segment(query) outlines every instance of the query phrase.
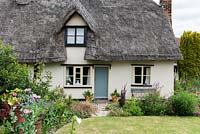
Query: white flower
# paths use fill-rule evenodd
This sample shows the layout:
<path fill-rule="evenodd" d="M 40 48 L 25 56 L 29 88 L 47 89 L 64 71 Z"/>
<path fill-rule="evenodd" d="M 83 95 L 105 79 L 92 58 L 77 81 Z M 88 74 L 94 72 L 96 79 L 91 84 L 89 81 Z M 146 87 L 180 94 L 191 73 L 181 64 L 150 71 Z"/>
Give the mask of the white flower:
<path fill-rule="evenodd" d="M 76 120 L 78 124 L 80 124 L 82 120 L 81 118 L 76 117 Z"/>

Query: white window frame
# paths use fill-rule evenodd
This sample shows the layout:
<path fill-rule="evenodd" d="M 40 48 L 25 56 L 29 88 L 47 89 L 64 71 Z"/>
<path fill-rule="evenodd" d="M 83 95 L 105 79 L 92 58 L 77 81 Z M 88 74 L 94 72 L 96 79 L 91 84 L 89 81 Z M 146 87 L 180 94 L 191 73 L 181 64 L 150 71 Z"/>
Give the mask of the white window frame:
<path fill-rule="evenodd" d="M 150 66 L 133 66 L 132 69 L 132 84 L 135 85 L 142 85 L 140 86 L 145 85 L 151 85 L 151 68 Z M 144 68 L 146 67 L 150 68 L 150 74 L 149 75 L 145 75 L 143 74 L 144 72 Z M 141 68 L 141 75 L 135 75 L 135 68 L 136 68 L 139 67 Z M 149 79 L 150 82 L 147 84 L 143 83 L 144 76 L 148 77 L 146 76 L 150 77 L 150 81 Z M 135 83 L 135 76 L 141 76 L 141 83 Z"/>
<path fill-rule="evenodd" d="M 67 68 L 72 67 L 73 69 L 73 84 L 71 85 L 67 84 L 67 78 L 70 76 L 67 76 L 67 72 L 65 74 L 65 85 L 68 86 L 76 87 L 76 86 L 80 87 L 79 86 L 85 87 L 83 86 L 91 86 L 91 78 L 92 68 L 91 66 L 66 66 L 66 72 L 67 70 Z M 90 84 L 88 85 L 83 85 L 83 77 L 87 77 L 85 75 L 83 75 L 83 69 L 84 67 L 88 67 L 89 69 L 89 75 L 87 76 L 89 78 L 89 82 Z M 80 70 L 80 83 L 76 83 L 76 69 L 79 68 Z"/>

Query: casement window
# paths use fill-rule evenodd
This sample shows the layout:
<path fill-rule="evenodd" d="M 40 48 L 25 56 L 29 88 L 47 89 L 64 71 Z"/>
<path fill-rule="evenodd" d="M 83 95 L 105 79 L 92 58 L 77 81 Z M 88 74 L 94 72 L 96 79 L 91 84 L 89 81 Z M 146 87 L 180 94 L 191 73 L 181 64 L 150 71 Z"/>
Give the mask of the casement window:
<path fill-rule="evenodd" d="M 68 46 L 81 46 L 85 45 L 86 31 L 86 27 L 66 27 L 65 32 L 65 45 Z"/>
<path fill-rule="evenodd" d="M 91 85 L 91 67 L 87 66 L 68 66 L 70 67 L 66 67 L 66 85 L 73 85 L 77 86 L 86 85 Z"/>
<path fill-rule="evenodd" d="M 150 85 L 151 73 L 151 67 L 147 66 L 133 66 L 133 80 L 132 84 L 135 85 Z"/>

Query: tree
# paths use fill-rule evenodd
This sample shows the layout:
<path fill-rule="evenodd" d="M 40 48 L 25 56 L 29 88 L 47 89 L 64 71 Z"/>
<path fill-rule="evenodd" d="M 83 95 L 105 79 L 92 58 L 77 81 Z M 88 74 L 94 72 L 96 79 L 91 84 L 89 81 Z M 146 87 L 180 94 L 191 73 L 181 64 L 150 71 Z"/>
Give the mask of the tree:
<path fill-rule="evenodd" d="M 196 32 L 187 31 L 189 32 L 184 32 L 182 36 L 181 35 L 180 44 L 180 49 L 182 53 L 183 57 L 183 60 L 179 61 L 178 64 L 179 74 L 180 78 L 187 79 L 193 78 L 195 77 L 199 77 L 200 75 L 200 33 Z"/>
<path fill-rule="evenodd" d="M 27 66 L 28 65 L 18 63 L 17 60 L 16 55 L 13 54 L 13 48 L 9 45 L 4 45 L 2 41 L 0 41 L 0 95 L 6 91 L 4 90 L 12 90 L 16 88 L 22 88 L 22 89 L 26 88 L 29 83 L 29 70 Z"/>

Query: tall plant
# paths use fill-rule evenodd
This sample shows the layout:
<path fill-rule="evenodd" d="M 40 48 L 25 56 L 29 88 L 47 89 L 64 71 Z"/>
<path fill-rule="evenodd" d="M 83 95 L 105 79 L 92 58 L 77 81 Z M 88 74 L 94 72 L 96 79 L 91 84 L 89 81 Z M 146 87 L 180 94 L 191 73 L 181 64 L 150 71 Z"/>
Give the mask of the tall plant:
<path fill-rule="evenodd" d="M 180 78 L 186 79 L 196 77 L 200 77 L 200 43 L 200 33 L 196 32 L 187 31 L 189 32 L 184 32 L 182 36 L 181 35 L 180 45 L 180 49 L 182 53 L 183 57 L 183 61 L 182 59 L 179 63 L 178 61 L 179 74 Z"/>
<path fill-rule="evenodd" d="M 28 65 L 18 63 L 17 60 L 16 55 L 13 54 L 13 48 L 9 45 L 4 45 L 2 41 L 0 41 L 0 95 L 6 91 L 4 90 L 11 90 L 17 88 L 26 88 L 29 82 L 28 83 L 29 74 L 29 70 L 27 66 Z"/>

